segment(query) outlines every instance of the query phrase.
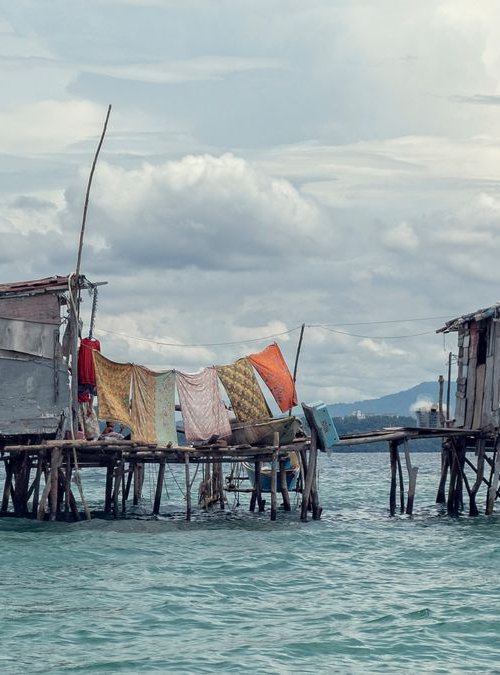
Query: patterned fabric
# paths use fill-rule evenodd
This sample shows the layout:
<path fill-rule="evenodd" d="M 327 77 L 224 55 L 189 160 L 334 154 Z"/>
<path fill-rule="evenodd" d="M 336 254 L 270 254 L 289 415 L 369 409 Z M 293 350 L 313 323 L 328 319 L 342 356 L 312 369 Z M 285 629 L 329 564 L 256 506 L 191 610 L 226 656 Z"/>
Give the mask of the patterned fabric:
<path fill-rule="evenodd" d="M 238 421 L 243 422 L 252 422 L 267 419 L 273 417 L 255 376 L 250 363 L 247 358 L 241 358 L 231 365 L 221 366 L 217 366 L 216 370 L 221 381 L 225 388 L 232 405 L 233 410 Z"/>
<path fill-rule="evenodd" d="M 134 365 L 132 375 L 132 419 L 134 427 L 134 438 L 148 443 L 168 444 L 177 445 L 177 435 L 175 423 L 175 371 L 156 373 L 144 367 Z"/>
<path fill-rule="evenodd" d="M 222 400 L 219 389 L 216 369 L 211 367 L 194 374 L 177 371 L 177 382 L 186 438 L 189 442 L 198 441 L 207 441 L 213 436 L 226 437 L 232 434 L 227 411 Z"/>
<path fill-rule="evenodd" d="M 95 369 L 98 400 L 98 418 L 127 425 L 133 432 L 134 428 L 130 413 L 130 392 L 133 364 L 122 364 L 113 362 L 94 350 L 93 355 Z"/>
<path fill-rule="evenodd" d="M 247 357 L 269 388 L 282 412 L 286 412 L 298 403 L 295 387 L 292 376 L 289 370 L 278 345 L 273 343 L 257 354 L 252 354 Z"/>

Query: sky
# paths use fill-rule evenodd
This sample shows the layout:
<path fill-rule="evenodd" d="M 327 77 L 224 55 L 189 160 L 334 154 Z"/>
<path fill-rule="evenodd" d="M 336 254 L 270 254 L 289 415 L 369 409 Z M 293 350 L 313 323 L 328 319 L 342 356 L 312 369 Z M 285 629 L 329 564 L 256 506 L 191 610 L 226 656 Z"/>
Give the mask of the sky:
<path fill-rule="evenodd" d="M 1 283 L 74 271 L 86 183 L 109 103 L 112 110 L 90 197 L 82 270 L 91 281 L 109 281 L 101 290 L 95 332 L 110 359 L 193 372 L 204 366 L 229 363 L 276 340 L 292 368 L 301 324 L 306 324 L 297 380 L 300 400 L 351 401 L 384 395 L 446 374 L 447 353 L 456 349 L 455 337 L 434 334 L 446 320 L 500 300 L 500 40 L 500 2 L 485 0 L 271 0 L 0 0 L 0 237 L 0 279 Z"/>

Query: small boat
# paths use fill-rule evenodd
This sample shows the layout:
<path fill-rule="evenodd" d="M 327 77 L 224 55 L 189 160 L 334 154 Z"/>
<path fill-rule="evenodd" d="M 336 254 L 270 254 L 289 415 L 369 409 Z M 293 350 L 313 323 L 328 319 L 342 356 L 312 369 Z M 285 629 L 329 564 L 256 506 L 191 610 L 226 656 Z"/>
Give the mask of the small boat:
<path fill-rule="evenodd" d="M 244 423 L 236 421 L 231 422 L 232 435 L 231 438 L 231 444 L 236 445 L 245 444 L 256 445 L 273 446 L 274 442 L 274 434 L 279 432 L 279 445 L 284 445 L 291 444 L 301 427 L 301 422 L 295 417 L 291 416 L 252 422 L 248 422 Z"/>
<path fill-rule="evenodd" d="M 296 452 L 289 453 L 285 466 L 286 480 L 288 490 L 291 491 L 295 490 L 300 472 L 300 463 Z M 272 466 L 270 462 L 263 462 L 261 466 L 261 474 L 260 483 L 262 492 L 271 492 L 271 480 Z M 251 486 L 255 487 L 255 471 L 254 466 L 246 462 L 242 462 L 247 473 Z M 279 477 L 278 477 L 278 492 L 280 488 Z"/>

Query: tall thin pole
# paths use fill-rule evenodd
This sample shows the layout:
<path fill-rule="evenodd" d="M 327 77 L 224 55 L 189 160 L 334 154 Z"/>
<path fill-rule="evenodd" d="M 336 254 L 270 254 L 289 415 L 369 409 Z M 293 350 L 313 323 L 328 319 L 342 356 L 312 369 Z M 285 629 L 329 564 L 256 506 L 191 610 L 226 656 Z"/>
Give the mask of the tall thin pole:
<path fill-rule="evenodd" d="M 75 276 L 77 281 L 80 273 L 81 261 L 87 215 L 90 191 L 97 161 L 103 142 L 106 132 L 112 106 L 111 103 L 108 107 L 106 118 L 97 149 L 95 154 L 90 173 L 86 192 L 82 220 L 79 243 L 76 268 Z"/>
<path fill-rule="evenodd" d="M 452 352 L 449 352 L 448 359 L 448 372 L 447 383 L 446 406 L 446 418 L 448 421 L 451 419 L 450 414 L 450 401 L 451 379 L 451 370 L 452 356 Z"/>
<path fill-rule="evenodd" d="M 303 338 L 305 326 L 304 322 L 301 326 L 300 334 L 297 349 L 294 366 L 293 375 L 293 383 L 295 387 L 299 359 Z M 289 416 L 293 415 L 292 414 L 292 407 L 289 411 Z"/>

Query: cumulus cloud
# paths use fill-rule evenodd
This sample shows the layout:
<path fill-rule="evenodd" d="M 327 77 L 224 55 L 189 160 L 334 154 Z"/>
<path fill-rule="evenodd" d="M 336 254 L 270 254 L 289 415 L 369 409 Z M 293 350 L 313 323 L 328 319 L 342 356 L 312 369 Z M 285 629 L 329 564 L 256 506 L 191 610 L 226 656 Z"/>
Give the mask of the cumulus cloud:
<path fill-rule="evenodd" d="M 152 269 L 189 267 L 238 270 L 252 268 L 257 269 L 270 265 L 278 257 L 297 259 L 304 256 L 317 256 L 321 246 L 329 246 L 332 239 L 331 227 L 315 203 L 305 198 L 288 181 L 271 176 L 253 167 L 243 159 L 228 153 L 217 157 L 206 155 L 185 157 L 178 161 L 158 165 L 144 164 L 140 169 L 128 171 L 108 164 L 101 165 L 93 199 L 91 216 L 105 242 L 104 250 L 94 256 L 95 265 L 102 262 L 108 265 L 113 262 Z M 77 219 L 82 197 L 76 188 L 67 192 L 68 208 L 65 221 L 74 223 Z"/>

